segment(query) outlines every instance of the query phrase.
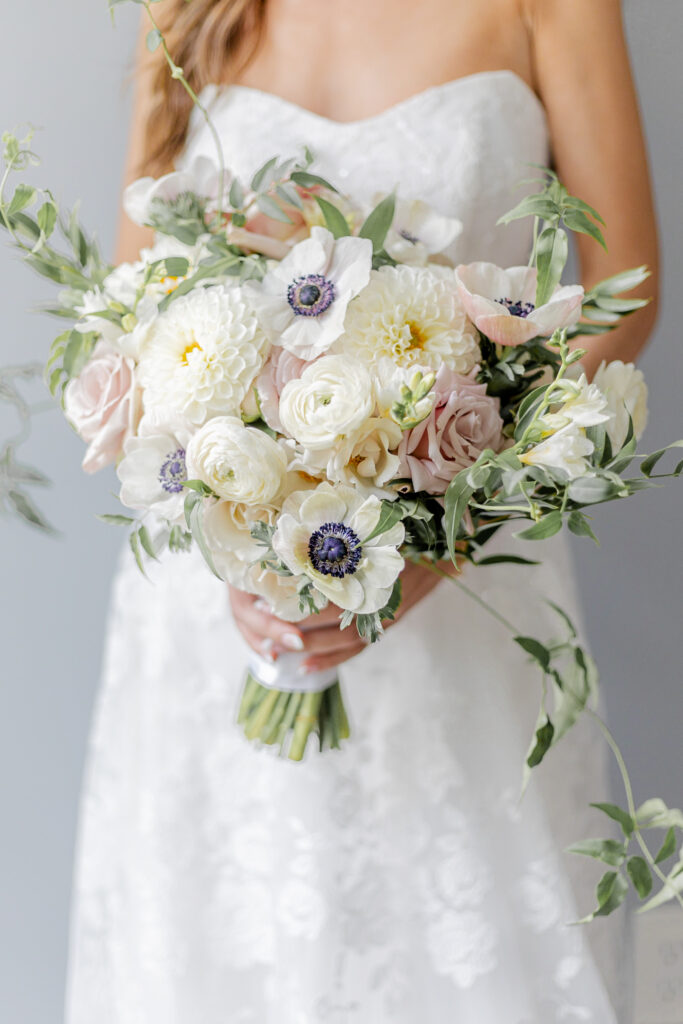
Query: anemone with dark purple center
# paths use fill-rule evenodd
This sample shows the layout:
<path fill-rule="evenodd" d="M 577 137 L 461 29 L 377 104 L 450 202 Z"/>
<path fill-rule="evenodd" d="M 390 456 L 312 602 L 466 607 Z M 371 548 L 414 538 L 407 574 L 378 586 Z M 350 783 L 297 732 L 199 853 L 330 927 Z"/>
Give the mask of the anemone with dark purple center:
<path fill-rule="evenodd" d="M 307 274 L 299 277 L 292 281 L 288 288 L 287 295 L 288 302 L 295 315 L 317 317 L 326 311 L 335 299 L 334 283 L 320 274 Z"/>
<path fill-rule="evenodd" d="M 329 575 L 341 579 L 356 572 L 362 553 L 362 547 L 359 537 L 351 528 L 342 523 L 334 523 L 328 522 L 319 527 L 310 537 L 308 548 L 309 558 L 314 569 L 323 575 Z"/>
<path fill-rule="evenodd" d="M 412 244 L 416 244 L 420 241 L 417 237 L 405 229 L 400 229 L 398 233 L 404 239 Z"/>
<path fill-rule="evenodd" d="M 164 491 L 171 494 L 176 494 L 181 492 L 183 488 L 183 484 L 187 479 L 187 474 L 185 458 L 185 451 L 182 447 L 178 447 L 175 451 L 168 453 L 159 470 L 159 480 Z"/>
<path fill-rule="evenodd" d="M 530 302 L 524 302 L 520 300 L 513 300 L 509 298 L 502 298 L 495 300 L 500 304 L 507 308 L 511 315 L 525 319 L 534 311 L 535 305 Z"/>

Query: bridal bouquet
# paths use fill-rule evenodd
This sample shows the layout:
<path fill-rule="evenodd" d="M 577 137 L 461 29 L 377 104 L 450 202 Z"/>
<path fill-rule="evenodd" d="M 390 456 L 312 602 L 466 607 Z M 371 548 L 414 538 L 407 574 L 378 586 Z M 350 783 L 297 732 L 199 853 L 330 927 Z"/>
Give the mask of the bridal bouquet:
<path fill-rule="evenodd" d="M 466 565 L 529 561 L 517 555 L 485 555 L 485 544 L 505 523 L 519 521 L 519 536 L 535 542 L 562 530 L 593 538 L 588 508 L 656 484 L 654 471 L 665 451 L 642 458 L 639 474 L 628 476 L 646 418 L 646 387 L 640 370 L 618 361 L 601 366 L 591 384 L 581 371 L 575 337 L 608 331 L 644 301 L 622 296 L 647 278 L 645 267 L 619 274 L 586 292 L 578 285 L 562 286 L 568 231 L 584 232 L 603 244 L 599 216 L 546 170 L 530 194 L 504 220 L 534 217 L 534 242 L 528 265 L 503 268 L 484 262 L 453 266 L 444 253 L 460 231 L 460 223 L 407 196 L 376 195 L 368 205 L 315 173 L 310 150 L 293 159 L 271 158 L 246 184 L 206 157 L 159 179 L 143 178 L 128 188 L 124 203 L 132 220 L 156 229 L 156 241 L 134 263 L 106 265 L 74 214 L 62 217 L 53 196 L 22 184 L 6 196 L 8 174 L 32 162 L 31 140 L 5 134 L 0 220 L 32 268 L 61 286 L 54 312 L 70 324 L 53 343 L 46 370 L 50 391 L 59 396 L 65 416 L 87 445 L 82 467 L 89 473 L 115 463 L 122 505 L 136 513 L 101 517 L 130 529 L 131 548 L 141 569 L 165 547 L 181 553 L 195 543 L 213 573 L 263 600 L 281 618 L 294 622 L 333 604 L 341 624 L 374 643 L 401 604 L 400 574 L 407 559 L 445 576 L 444 559 L 456 566 L 455 585 L 468 589 L 457 573 Z M 321 749 L 339 746 L 350 731 L 336 672 L 301 676 L 296 653 L 272 662 L 254 655 L 237 715 L 247 735 L 300 761 L 313 732 Z M 665 875 L 657 865 L 675 852 L 675 830 L 683 827 L 683 816 L 655 800 L 637 808 L 599 805 L 622 826 L 625 841 L 591 840 L 574 848 L 611 866 L 599 886 L 597 914 L 607 914 L 623 901 L 630 880 L 643 899 L 650 895 L 655 874 L 663 885 L 650 904 L 681 897 L 683 858 Z M 567 617 L 557 608 L 559 636 L 549 640 L 524 635 L 493 609 L 544 677 L 541 706 L 525 765 L 537 766 L 595 697 L 597 673 Z M 668 830 L 658 858 L 650 856 L 641 834 L 648 827 Z M 632 839 L 644 853 L 626 856 Z"/>

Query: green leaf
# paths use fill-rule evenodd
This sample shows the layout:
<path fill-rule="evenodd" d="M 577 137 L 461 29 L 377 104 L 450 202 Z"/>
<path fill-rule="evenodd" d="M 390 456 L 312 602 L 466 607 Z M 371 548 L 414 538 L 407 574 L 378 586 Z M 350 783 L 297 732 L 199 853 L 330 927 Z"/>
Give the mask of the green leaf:
<path fill-rule="evenodd" d="M 222 579 L 215 566 L 212 555 L 204 534 L 203 525 L 203 502 L 201 496 L 198 496 L 197 500 L 191 505 L 188 524 L 193 537 L 206 563 L 212 572 L 218 579 Z"/>
<path fill-rule="evenodd" d="M 561 228 L 547 227 L 541 233 L 538 238 L 536 248 L 536 264 L 538 272 L 535 304 L 537 308 L 548 302 L 561 279 L 568 257 L 568 239 L 565 231 Z"/>
<path fill-rule="evenodd" d="M 651 798 L 643 803 L 636 811 L 636 821 L 641 828 L 667 828 L 672 827 L 683 828 L 683 812 L 678 809 L 671 809 L 659 798 Z"/>
<path fill-rule="evenodd" d="M 40 208 L 37 213 L 37 221 L 40 228 L 47 239 L 54 230 L 57 218 L 57 210 L 55 204 L 47 200 Z"/>
<path fill-rule="evenodd" d="M 673 826 L 668 829 L 668 830 L 664 841 L 655 859 L 655 864 L 659 864 L 666 860 L 674 854 L 676 847 L 676 833 Z"/>
<path fill-rule="evenodd" d="M 584 505 L 600 503 L 614 498 L 619 492 L 620 488 L 611 480 L 603 476 L 588 476 L 576 478 L 569 483 L 568 490 L 569 498 L 576 503 Z"/>
<path fill-rule="evenodd" d="M 319 196 L 315 196 L 316 201 L 324 215 L 326 226 L 336 239 L 350 235 L 350 229 L 348 223 L 342 213 L 331 203 Z"/>
<path fill-rule="evenodd" d="M 599 294 L 616 295 L 621 293 L 630 291 L 642 284 L 652 274 L 647 267 L 644 265 L 639 267 L 627 270 L 603 280 L 594 286 L 588 294 L 591 296 L 595 294 Z"/>
<path fill-rule="evenodd" d="M 23 492 L 18 490 L 10 490 L 7 495 L 9 501 L 17 515 L 26 523 L 48 533 L 55 533 L 54 529 L 43 516 L 29 496 Z"/>
<path fill-rule="evenodd" d="M 581 210 L 563 212 L 563 221 L 565 225 L 573 231 L 587 235 L 591 237 L 596 241 L 607 251 L 607 246 L 602 232 L 596 224 Z"/>
<path fill-rule="evenodd" d="M 550 718 L 546 716 L 546 722 L 538 727 L 535 733 L 536 742 L 527 757 L 526 763 L 530 769 L 540 764 L 551 745 L 555 730 Z"/>
<path fill-rule="evenodd" d="M 146 527 L 143 524 L 138 530 L 138 536 L 143 549 L 150 558 L 154 560 L 158 560 L 158 558 L 148 531 Z"/>
<path fill-rule="evenodd" d="M 20 184 L 17 187 L 10 201 L 7 211 L 9 217 L 13 216 L 32 204 L 35 200 L 37 195 L 36 189 L 27 185 Z"/>
<path fill-rule="evenodd" d="M 305 171 L 294 171 L 290 176 L 291 180 L 305 189 L 311 189 L 318 185 L 337 193 L 338 191 L 329 181 L 315 174 Z"/>
<path fill-rule="evenodd" d="M 274 156 L 267 161 L 261 168 L 256 171 L 251 181 L 251 188 L 254 192 L 258 192 L 265 186 L 267 179 L 273 180 L 271 174 L 277 163 L 278 157 Z"/>
<path fill-rule="evenodd" d="M 286 212 L 282 208 L 276 200 L 267 195 L 259 195 L 256 201 L 260 210 L 270 218 L 282 222 L 292 224 L 293 222 Z"/>
<path fill-rule="evenodd" d="M 674 448 L 679 448 L 683 447 L 683 440 L 678 440 L 646 457 L 641 464 L 641 471 L 645 476 L 649 477 L 657 464 L 667 451 Z"/>
<path fill-rule="evenodd" d="M 147 33 L 146 40 L 146 46 L 149 52 L 154 53 L 161 44 L 163 40 L 162 34 L 156 27 Z"/>
<path fill-rule="evenodd" d="M 389 599 L 386 605 L 378 613 L 380 620 L 394 620 L 396 612 L 400 606 L 402 598 L 402 585 L 400 577 L 395 582 Z"/>
<path fill-rule="evenodd" d="M 645 859 L 640 856 L 632 856 L 627 860 L 626 869 L 628 874 L 640 898 L 643 899 L 647 898 L 652 890 L 653 882 L 651 871 Z"/>
<path fill-rule="evenodd" d="M 241 184 L 237 178 L 234 178 L 231 184 L 229 195 L 229 204 L 235 209 L 241 209 L 245 201 L 245 193 Z"/>
<path fill-rule="evenodd" d="M 456 543 L 461 522 L 472 496 L 474 492 L 467 479 L 467 471 L 460 471 L 452 480 L 447 489 L 445 496 L 445 508 L 444 525 L 449 552 L 452 560 L 456 563 Z"/>
<path fill-rule="evenodd" d="M 541 643 L 532 637 L 522 636 L 514 636 L 514 641 L 534 659 L 542 668 L 546 673 L 550 667 L 551 655 L 549 650 Z"/>
<path fill-rule="evenodd" d="M 129 535 L 129 544 L 137 565 L 143 576 L 147 576 L 144 566 L 139 538 L 137 532 L 135 531 Z"/>
<path fill-rule="evenodd" d="M 359 236 L 370 239 L 373 245 L 373 250 L 377 252 L 383 248 L 386 236 L 393 221 L 395 210 L 395 196 L 393 193 L 384 198 L 371 212 L 366 219 L 360 229 Z"/>
<path fill-rule="evenodd" d="M 97 514 L 96 517 L 103 522 L 112 525 L 129 526 L 136 521 L 134 518 L 124 515 L 118 514 Z"/>
<path fill-rule="evenodd" d="M 580 210 L 589 215 L 599 222 L 600 224 L 604 225 L 605 221 L 595 209 L 584 201 L 577 197 L 567 196 L 563 204 L 565 208 Z"/>
<path fill-rule="evenodd" d="M 537 561 L 528 559 L 515 555 L 510 555 L 501 554 L 483 557 L 474 563 L 478 566 L 482 566 L 507 563 L 511 564 L 532 565 L 530 566 L 541 564 Z"/>
<path fill-rule="evenodd" d="M 600 810 L 613 820 L 619 823 L 625 836 L 628 838 L 633 834 L 635 826 L 632 818 L 628 813 L 616 805 L 609 803 L 599 803 L 592 803 L 589 805 Z"/>
<path fill-rule="evenodd" d="M 498 219 L 497 224 L 508 224 L 513 221 L 529 216 L 534 216 L 544 220 L 558 219 L 560 211 L 557 204 L 547 197 L 546 193 L 538 193 L 525 197 L 511 210 Z"/>
<path fill-rule="evenodd" d="M 594 533 L 585 515 L 576 510 L 571 512 L 568 518 L 568 527 L 571 532 L 578 536 L 585 536 L 589 537 L 599 545 L 598 539 Z"/>
<path fill-rule="evenodd" d="M 608 916 L 622 904 L 628 892 L 628 884 L 621 874 L 616 872 L 607 872 L 598 883 L 596 894 L 598 902 L 598 908 L 594 912 L 593 917 Z"/>
<path fill-rule="evenodd" d="M 290 183 L 276 184 L 276 193 L 287 203 L 301 209 L 304 207 L 300 196 L 296 189 Z"/>
<path fill-rule="evenodd" d="M 568 847 L 566 852 L 591 857 L 612 866 L 617 867 L 623 863 L 626 856 L 626 844 L 613 839 L 586 839 Z"/>
<path fill-rule="evenodd" d="M 383 500 L 378 521 L 373 531 L 365 539 L 366 542 L 386 532 L 403 519 L 404 515 L 404 510 L 401 505 L 396 502 L 391 502 L 387 500 Z"/>
<path fill-rule="evenodd" d="M 535 541 L 549 538 L 555 535 L 561 530 L 563 522 L 562 512 L 558 510 L 554 510 L 543 517 L 531 527 L 515 534 L 515 536 L 522 539 Z"/>

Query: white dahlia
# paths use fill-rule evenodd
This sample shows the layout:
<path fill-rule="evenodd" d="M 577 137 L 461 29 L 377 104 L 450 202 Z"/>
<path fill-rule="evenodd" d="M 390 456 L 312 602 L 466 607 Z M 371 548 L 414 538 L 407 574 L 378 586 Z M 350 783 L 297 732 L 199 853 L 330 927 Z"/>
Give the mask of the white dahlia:
<path fill-rule="evenodd" d="M 383 356 L 389 357 L 400 366 L 421 366 L 436 369 L 443 365 L 459 373 L 467 374 L 481 358 L 475 328 L 468 320 L 458 297 L 454 273 L 451 269 L 443 267 L 420 267 L 399 265 L 394 267 L 384 266 L 372 272 L 369 284 L 349 306 L 344 325 L 344 334 L 335 345 L 336 350 L 370 365 Z"/>
<path fill-rule="evenodd" d="M 308 578 L 317 590 L 339 607 L 358 614 L 371 614 L 381 610 L 388 602 L 395 582 L 404 566 L 404 560 L 398 550 L 404 539 L 404 526 L 400 523 L 372 538 L 380 518 L 382 503 L 376 496 L 364 497 L 352 488 L 323 482 L 313 491 L 295 492 L 286 499 L 273 536 L 273 548 L 294 576 Z"/>
<path fill-rule="evenodd" d="M 215 415 L 239 415 L 241 404 L 265 361 L 269 344 L 243 288 L 215 286 L 197 290 L 176 300 L 155 321 L 142 348 L 139 367 L 146 409 L 164 409 L 169 416 L 181 414 L 197 427 Z"/>

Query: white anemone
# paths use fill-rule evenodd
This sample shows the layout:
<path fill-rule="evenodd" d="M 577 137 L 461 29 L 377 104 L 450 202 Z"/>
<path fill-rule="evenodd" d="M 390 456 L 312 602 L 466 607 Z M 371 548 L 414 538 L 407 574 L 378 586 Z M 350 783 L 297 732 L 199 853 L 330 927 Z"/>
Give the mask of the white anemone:
<path fill-rule="evenodd" d="M 349 307 L 342 336 L 334 349 L 371 367 L 381 357 L 388 357 L 399 366 L 419 366 L 437 369 L 442 365 L 463 374 L 468 373 L 481 358 L 475 330 L 468 320 L 458 297 L 453 269 L 438 266 L 418 267 L 400 265 L 395 267 L 385 266 L 372 272 L 370 283 Z"/>
<path fill-rule="evenodd" d="M 165 410 L 171 415 L 183 415 L 197 427 L 214 415 L 239 415 L 241 405 L 266 358 L 269 344 L 243 287 L 214 287 L 199 289 L 174 301 L 154 322 L 140 353 L 140 380 L 145 390 L 145 407 Z"/>
<path fill-rule="evenodd" d="M 461 265 L 455 270 L 460 296 L 468 315 L 482 333 L 492 341 L 507 346 L 514 346 L 525 343 L 535 337 L 549 337 L 557 330 L 574 325 L 580 318 L 584 291 L 581 286 L 558 286 L 549 301 L 535 308 L 537 268 L 520 266 L 503 269 L 488 262 L 475 262 L 468 265 Z"/>
<path fill-rule="evenodd" d="M 187 480 L 186 451 L 190 435 L 189 425 L 177 421 L 171 426 L 156 415 L 148 413 L 140 422 L 137 435 L 128 439 L 124 446 L 124 456 L 117 467 L 117 474 L 121 483 L 120 500 L 128 508 L 152 512 L 173 523 L 181 523 L 183 516 L 184 500 L 188 492 L 182 485 Z"/>
<path fill-rule="evenodd" d="M 374 496 L 364 498 L 351 488 L 324 482 L 313 491 L 295 492 L 286 499 L 273 538 L 273 547 L 289 570 L 297 577 L 306 576 L 318 591 L 339 607 L 358 614 L 370 614 L 381 610 L 388 602 L 394 585 L 404 565 L 404 560 L 398 551 L 404 539 L 404 526 L 399 523 L 380 535 L 371 537 L 380 519 L 382 502 Z"/>
<path fill-rule="evenodd" d="M 396 261 L 403 264 L 424 265 L 428 262 L 429 257 L 443 252 L 462 232 L 463 224 L 459 219 L 443 216 L 422 200 L 418 199 L 409 200 L 397 199 L 393 221 L 385 242 L 385 249 Z M 376 194 L 373 200 L 374 205 L 384 198 L 384 194 Z"/>
<path fill-rule="evenodd" d="M 372 244 L 367 238 L 345 237 L 337 239 L 325 228 L 313 226 L 310 237 L 298 243 L 282 261 L 274 265 L 258 287 L 259 297 L 258 307 L 264 323 L 274 334 L 274 342 L 300 358 L 310 360 L 324 353 L 342 332 L 348 303 L 367 285 L 371 270 Z"/>

